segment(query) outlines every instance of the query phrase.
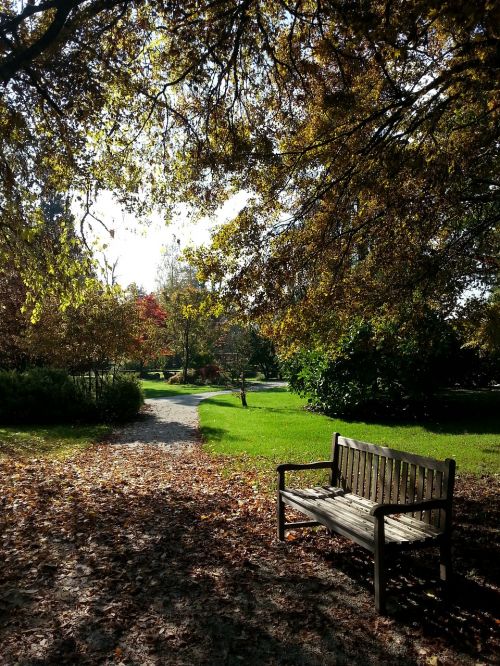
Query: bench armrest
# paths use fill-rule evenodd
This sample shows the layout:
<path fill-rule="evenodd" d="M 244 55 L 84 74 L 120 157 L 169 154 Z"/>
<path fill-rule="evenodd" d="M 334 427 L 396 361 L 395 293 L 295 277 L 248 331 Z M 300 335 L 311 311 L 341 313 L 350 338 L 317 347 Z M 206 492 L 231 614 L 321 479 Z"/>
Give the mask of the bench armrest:
<path fill-rule="evenodd" d="M 332 467 L 332 461 L 320 461 L 317 462 L 301 464 L 287 463 L 281 464 L 277 466 L 276 470 L 279 474 L 288 471 L 302 470 L 315 469 L 327 469 Z"/>
<path fill-rule="evenodd" d="M 447 509 L 449 505 L 448 501 L 445 499 L 431 499 L 429 500 L 424 500 L 408 504 L 378 504 L 370 509 L 370 514 L 376 518 L 387 515 L 402 513 L 412 513 L 417 511 L 421 511 L 435 509 Z"/>

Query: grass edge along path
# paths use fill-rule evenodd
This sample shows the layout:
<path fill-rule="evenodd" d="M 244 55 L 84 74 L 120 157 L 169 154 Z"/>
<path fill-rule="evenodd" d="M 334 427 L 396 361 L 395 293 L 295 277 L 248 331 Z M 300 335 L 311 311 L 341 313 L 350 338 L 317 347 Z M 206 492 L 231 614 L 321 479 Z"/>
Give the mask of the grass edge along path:
<path fill-rule="evenodd" d="M 199 405 L 200 425 L 205 448 L 212 453 L 249 458 L 247 463 L 268 467 L 281 462 L 307 462 L 329 459 L 332 433 L 336 431 L 345 436 L 389 447 L 439 459 L 450 457 L 456 459 L 458 472 L 470 472 L 476 474 L 491 474 L 500 473 L 500 418 L 477 421 L 468 420 L 461 423 L 454 421 L 438 423 L 434 421 L 423 423 L 369 423 L 331 418 L 304 410 L 306 401 L 286 391 L 266 391 L 249 394 L 249 408 L 243 410 L 235 396 L 223 395 L 205 400 Z"/>
<path fill-rule="evenodd" d="M 95 443 L 105 440 L 112 431 L 112 427 L 108 425 L 19 425 L 17 426 L 0 426 L 0 458 L 13 457 L 45 457 L 59 459 L 65 458 L 86 449 Z"/>

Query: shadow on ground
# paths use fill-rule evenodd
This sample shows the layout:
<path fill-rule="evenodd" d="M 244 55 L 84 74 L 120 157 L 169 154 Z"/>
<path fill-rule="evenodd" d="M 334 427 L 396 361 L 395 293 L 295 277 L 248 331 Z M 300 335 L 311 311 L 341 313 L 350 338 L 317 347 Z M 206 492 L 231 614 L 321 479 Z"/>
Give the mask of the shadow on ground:
<path fill-rule="evenodd" d="M 215 461 L 201 454 L 176 461 L 155 451 L 145 460 L 145 454 L 112 447 L 103 455 L 102 448 L 71 465 L 41 469 L 35 465 L 16 470 L 19 477 L 6 486 L 2 556 L 5 583 L 0 591 L 3 626 L 0 632 L 4 663 L 39 664 L 328 664 L 417 664 L 436 654 L 445 663 L 474 663 L 492 652 L 493 602 L 491 566 L 498 560 L 498 549 L 485 541 L 474 555 L 473 540 L 457 559 L 458 585 L 451 603 L 435 597 L 438 582 L 429 578 L 437 567 L 437 558 L 407 556 L 399 561 L 391 572 L 392 617 L 383 620 L 373 612 L 372 563 L 364 553 L 340 538 L 329 538 L 324 531 L 304 533 L 285 543 L 275 542 L 272 497 L 258 494 L 243 473 L 225 479 Z M 457 535 L 457 545 L 474 537 L 476 507 L 465 500 L 459 508 L 462 524 Z M 474 577 L 467 576 L 469 566 L 476 567 Z"/>

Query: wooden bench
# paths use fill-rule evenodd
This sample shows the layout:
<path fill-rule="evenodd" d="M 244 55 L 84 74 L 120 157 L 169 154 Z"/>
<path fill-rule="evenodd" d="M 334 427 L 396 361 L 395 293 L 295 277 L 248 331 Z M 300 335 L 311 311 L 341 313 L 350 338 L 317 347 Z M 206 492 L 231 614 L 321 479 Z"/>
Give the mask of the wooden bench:
<path fill-rule="evenodd" d="M 447 582 L 451 573 L 451 520 L 455 467 L 455 461 L 451 459 L 441 461 L 346 438 L 334 433 L 331 460 L 306 464 L 283 464 L 278 466 L 278 492 L 277 501 L 278 539 L 284 540 L 286 530 L 318 525 L 323 525 L 333 532 L 345 536 L 374 554 L 375 605 L 378 612 L 385 613 L 385 557 L 396 552 L 434 546 L 440 547 L 440 578 Z M 312 470 L 329 469 L 329 485 L 294 490 L 285 486 L 285 472 L 295 470 Z M 310 520 L 298 522 L 285 522 L 285 504 L 308 516 Z"/>

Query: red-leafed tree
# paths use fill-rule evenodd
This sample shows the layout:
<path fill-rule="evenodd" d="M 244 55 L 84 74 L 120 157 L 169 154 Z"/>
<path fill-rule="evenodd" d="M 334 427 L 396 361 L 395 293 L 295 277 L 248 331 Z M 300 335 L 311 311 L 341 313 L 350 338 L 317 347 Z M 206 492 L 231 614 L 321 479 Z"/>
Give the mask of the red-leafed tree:
<path fill-rule="evenodd" d="M 170 337 L 167 329 L 168 313 L 159 303 L 154 294 L 136 297 L 136 305 L 138 316 L 138 333 L 136 339 L 136 356 L 142 373 L 146 364 L 162 356 L 170 355 L 172 353 L 170 349 Z"/>

